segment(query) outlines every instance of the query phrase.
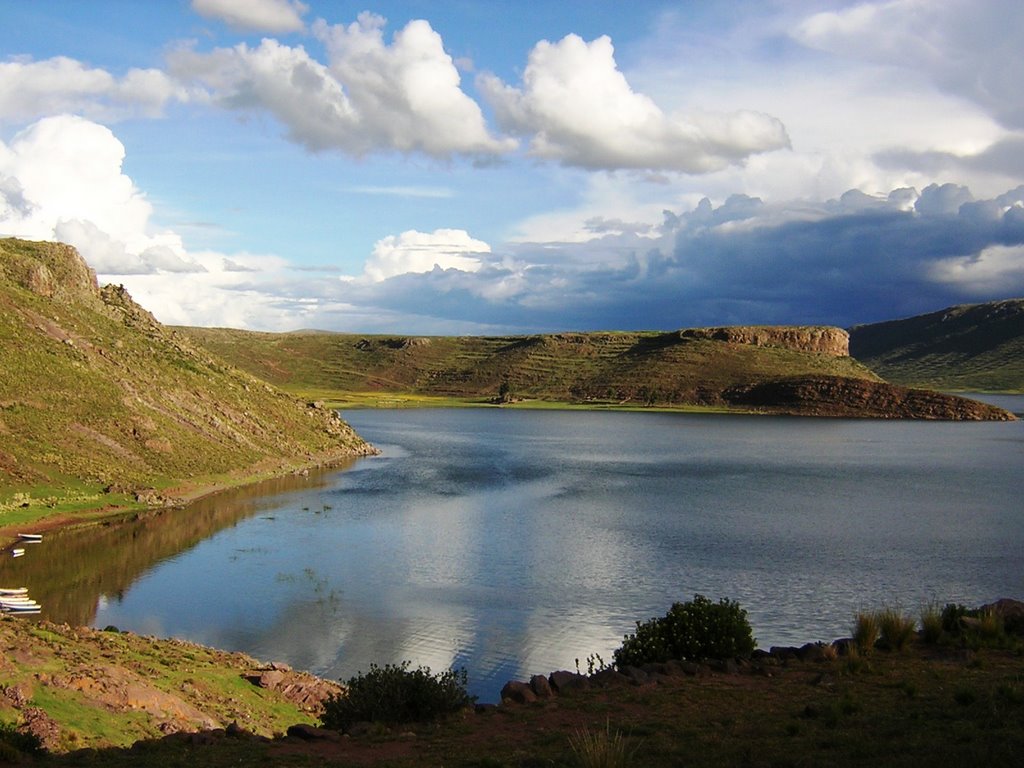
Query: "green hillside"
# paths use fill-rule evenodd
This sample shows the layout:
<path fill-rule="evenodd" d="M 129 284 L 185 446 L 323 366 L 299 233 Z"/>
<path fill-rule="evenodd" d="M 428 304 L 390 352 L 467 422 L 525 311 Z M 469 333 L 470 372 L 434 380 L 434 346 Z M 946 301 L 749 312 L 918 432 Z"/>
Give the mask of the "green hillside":
<path fill-rule="evenodd" d="M 187 337 L 161 326 L 119 286 L 97 287 L 95 277 L 74 249 L 64 245 L 0 239 L 0 454 L 0 528 L 55 512 L 106 505 L 159 504 L 215 487 L 275 474 L 365 451 L 367 445 L 330 411 L 309 406 L 196 347 Z"/>
<path fill-rule="evenodd" d="M 846 334 L 838 329 L 816 328 L 707 329 L 703 331 L 571 333 L 498 337 L 419 337 L 367 336 L 317 332 L 271 334 L 222 329 L 185 328 L 180 330 L 221 357 L 263 379 L 302 395 L 351 399 L 354 393 L 390 393 L 432 397 L 488 400 L 508 391 L 513 397 L 553 401 L 673 406 L 688 405 L 725 406 L 724 392 L 732 387 L 797 376 L 837 376 L 878 381 L 870 370 L 846 355 Z M 723 340 L 722 334 L 736 335 L 735 340 Z"/>
<path fill-rule="evenodd" d="M 886 379 L 907 386 L 921 386 L 950 391 L 1007 392 L 1024 392 L 1024 298 L 982 304 L 957 306 L 920 316 L 851 328 L 850 352 Z"/>

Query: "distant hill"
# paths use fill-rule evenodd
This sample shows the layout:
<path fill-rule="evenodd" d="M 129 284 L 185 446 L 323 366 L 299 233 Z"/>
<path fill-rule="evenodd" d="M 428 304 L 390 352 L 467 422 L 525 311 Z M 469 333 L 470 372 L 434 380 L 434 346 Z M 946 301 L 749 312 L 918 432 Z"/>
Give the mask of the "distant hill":
<path fill-rule="evenodd" d="M 940 311 L 905 319 L 854 327 L 850 331 L 850 347 L 852 355 L 890 381 L 908 386 L 920 386 L 950 391 L 1005 392 L 1024 392 L 1024 298 L 982 304 L 954 306 Z"/>
<path fill-rule="evenodd" d="M 215 357 L 182 335 L 160 325 L 119 286 L 98 287 L 93 273 L 73 248 L 61 245 L 0 238 L 0 527 L 29 515 L 32 508 L 94 508 L 105 503 L 162 503 L 164 498 L 191 494 L 205 487 L 261 477 L 366 451 L 368 446 L 330 410 L 314 408 Z"/>
<path fill-rule="evenodd" d="M 271 334 L 221 329 L 181 328 L 191 338 L 241 368 L 285 388 L 309 396 L 358 401 L 352 393 L 390 393 L 501 402 L 520 398 L 614 406 L 704 406 L 814 415 L 937 418 L 1004 418 L 1004 412 L 942 396 L 923 398 L 881 381 L 872 371 L 848 355 L 848 334 L 837 327 L 751 327 L 690 329 L 671 332 L 570 333 L 498 337 L 425 337 L 369 336 L 315 332 Z"/>

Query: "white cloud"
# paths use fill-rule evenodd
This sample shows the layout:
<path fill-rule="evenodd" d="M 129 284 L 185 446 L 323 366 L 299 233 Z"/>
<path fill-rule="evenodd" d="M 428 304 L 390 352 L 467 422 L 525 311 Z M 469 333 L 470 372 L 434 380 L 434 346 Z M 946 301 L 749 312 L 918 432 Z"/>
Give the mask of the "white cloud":
<path fill-rule="evenodd" d="M 298 32 L 304 29 L 302 17 L 308 10 L 308 6 L 297 0 L 192 0 L 192 9 L 204 17 L 220 19 L 235 29 L 280 33 Z"/>
<path fill-rule="evenodd" d="M 862 61 L 869 61 L 925 73 L 943 90 L 980 105 L 1005 125 L 1017 129 L 1024 128 L 1024 94 L 1019 86 L 1024 74 L 1024 58 L 1020 54 L 1020 41 L 1024 36 L 1024 20 L 1018 0 L 945 0 L 941 2 L 926 0 L 886 0 L 882 2 L 866 2 L 848 8 L 809 15 L 795 30 L 794 36 L 806 45 Z"/>
<path fill-rule="evenodd" d="M 1018 245 L 1011 246 L 993 245 L 974 255 L 957 257 L 942 260 L 934 264 L 930 271 L 930 277 L 938 282 L 951 285 L 968 295 L 982 297 L 1018 295 L 1020 289 L 1024 284 L 1024 246 Z"/>
<path fill-rule="evenodd" d="M 572 33 L 556 43 L 541 41 L 531 51 L 520 89 L 505 84 L 493 75 L 481 75 L 477 83 L 495 110 L 498 120 L 508 130 L 531 137 L 530 150 L 534 155 L 589 169 L 645 169 L 705 173 L 741 162 L 753 154 L 784 148 L 790 144 L 785 128 L 778 119 L 754 111 L 666 113 L 648 96 L 635 92 L 617 66 L 611 40 L 605 35 L 589 43 Z"/>
<path fill-rule="evenodd" d="M 335 149 L 357 156 L 381 151 L 420 152 L 443 159 L 457 154 L 486 157 L 514 149 L 515 141 L 495 138 L 490 134 L 479 106 L 461 90 L 460 76 L 439 35 L 424 21 L 413 21 L 397 33 L 389 46 L 383 41 L 383 18 L 364 13 L 350 26 L 330 26 L 319 20 L 313 29 L 328 50 L 328 65 L 315 60 L 301 47 L 291 47 L 266 38 L 254 49 L 244 44 L 207 53 L 181 49 L 170 56 L 171 71 L 183 79 L 197 81 L 208 87 L 215 102 L 229 109 L 270 111 L 286 128 L 289 138 L 313 151 Z"/>
<path fill-rule="evenodd" d="M 481 268 L 480 255 L 490 253 L 491 248 L 487 243 L 470 237 L 466 231 L 457 229 L 439 229 L 429 234 L 412 230 L 404 232 L 397 236 L 390 235 L 377 242 L 365 266 L 364 276 L 373 281 L 379 281 L 402 274 L 428 272 L 436 268 L 474 272 Z"/>
<path fill-rule="evenodd" d="M 91 68 L 71 58 L 55 57 L 41 61 L 19 58 L 0 63 L 0 120 L 19 123 L 50 115 L 73 112 L 96 119 L 113 120 L 135 115 L 154 117 L 160 115 L 166 104 L 173 99 L 185 101 L 189 94 L 161 71 L 153 69 L 131 69 L 120 79 L 102 69 Z"/>
<path fill-rule="evenodd" d="M 125 148 L 109 129 L 80 117 L 61 116 L 42 119 L 17 134 L 7 147 L 0 142 L 0 195 L 5 203 L 0 206 L 0 233 L 33 239 L 58 240 L 75 246 L 98 273 L 107 275 L 198 272 L 206 269 L 187 255 L 179 237 L 171 232 L 149 232 L 152 206 L 122 170 Z"/>

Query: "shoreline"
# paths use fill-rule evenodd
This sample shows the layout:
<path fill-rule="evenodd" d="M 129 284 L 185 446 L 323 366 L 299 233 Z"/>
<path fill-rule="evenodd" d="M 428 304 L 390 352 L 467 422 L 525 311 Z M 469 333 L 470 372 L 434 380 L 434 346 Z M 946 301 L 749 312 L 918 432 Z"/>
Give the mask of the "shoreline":
<path fill-rule="evenodd" d="M 287 476 L 308 474 L 312 470 L 328 470 L 365 457 L 377 455 L 381 452 L 366 442 L 363 450 L 332 451 L 294 463 L 268 459 L 248 467 L 217 476 L 196 481 L 183 479 L 154 493 L 154 498 L 162 499 L 164 503 L 102 504 L 78 508 L 74 511 L 57 509 L 30 522 L 0 525 L 0 547 L 6 547 L 17 541 L 19 533 L 43 533 L 102 524 L 122 518 L 184 507 L 201 499 L 223 492 Z M 276 468 L 270 469 L 268 464 L 277 464 Z"/>

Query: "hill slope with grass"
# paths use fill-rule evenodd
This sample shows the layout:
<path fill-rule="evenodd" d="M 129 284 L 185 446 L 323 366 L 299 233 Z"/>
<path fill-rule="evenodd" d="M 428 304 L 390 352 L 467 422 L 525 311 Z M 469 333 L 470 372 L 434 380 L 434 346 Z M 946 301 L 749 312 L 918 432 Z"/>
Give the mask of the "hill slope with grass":
<path fill-rule="evenodd" d="M 954 306 L 940 311 L 910 318 L 854 327 L 850 332 L 851 353 L 890 381 L 909 386 L 922 386 L 952 391 L 1005 392 L 1024 392 L 1024 298 L 982 304 Z"/>
<path fill-rule="evenodd" d="M 182 332 L 225 359 L 259 377 L 304 396 L 331 399 L 340 405 L 388 401 L 387 395 L 507 403 L 523 399 L 611 406 L 695 406 L 815 415 L 962 419 L 1006 418 L 1003 411 L 933 393 L 925 397 L 889 384 L 848 354 L 848 335 L 838 328 L 753 326 L 657 332 L 569 333 L 495 337 L 423 337 L 367 336 L 318 332 L 271 334 L 222 329 L 185 328 Z"/>
<path fill-rule="evenodd" d="M 0 452 L 0 528 L 50 514 L 111 505 L 154 505 L 212 488 L 334 461 L 370 448 L 330 410 L 310 406 L 215 357 L 179 333 L 164 327 L 118 286 L 98 287 L 93 273 L 73 248 L 59 244 L 0 239 Z"/>

